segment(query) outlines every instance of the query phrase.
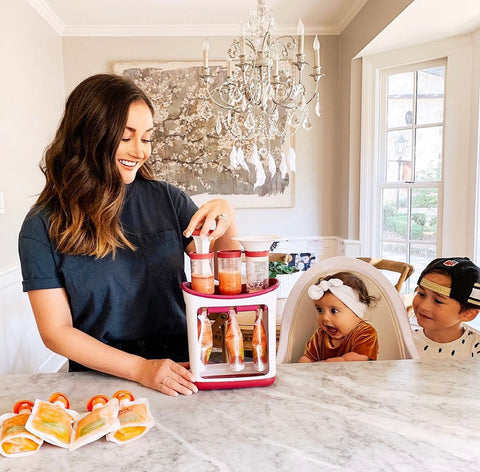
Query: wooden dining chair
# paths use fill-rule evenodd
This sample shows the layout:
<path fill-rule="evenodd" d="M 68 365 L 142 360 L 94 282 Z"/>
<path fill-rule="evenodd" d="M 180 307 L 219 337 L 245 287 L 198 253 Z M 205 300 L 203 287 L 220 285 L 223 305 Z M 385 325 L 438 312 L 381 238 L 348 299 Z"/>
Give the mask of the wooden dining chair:
<path fill-rule="evenodd" d="M 292 260 L 292 255 L 287 253 L 271 253 L 273 252 L 269 253 L 269 262 L 283 262 L 287 264 Z"/>
<path fill-rule="evenodd" d="M 397 291 L 400 293 L 404 282 L 411 276 L 414 271 L 414 267 L 408 263 L 399 261 L 377 258 L 360 257 L 356 258 L 366 262 L 380 270 L 395 272 L 400 274 L 398 280 L 394 285 Z"/>

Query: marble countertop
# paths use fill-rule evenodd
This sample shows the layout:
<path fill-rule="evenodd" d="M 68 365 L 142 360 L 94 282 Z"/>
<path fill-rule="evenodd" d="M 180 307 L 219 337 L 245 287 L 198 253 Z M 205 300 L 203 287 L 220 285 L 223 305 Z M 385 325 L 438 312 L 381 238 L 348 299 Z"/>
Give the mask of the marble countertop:
<path fill-rule="evenodd" d="M 271 387 L 202 391 L 192 396 L 172 398 L 124 380 L 96 373 L 68 373 L 0 376 L 0 413 L 9 412 L 17 399 L 46 399 L 57 390 L 69 395 L 72 408 L 83 412 L 86 401 L 97 392 L 109 395 L 120 389 L 130 389 L 136 397 L 148 397 L 156 424 L 143 438 L 121 447 L 102 439 L 72 452 L 46 444 L 35 455 L 14 459 L 0 458 L 0 471 L 99 471 L 103 472 L 134 471 L 308 471 L 435 471 L 480 470 L 480 364 L 478 360 L 429 363 L 410 360 L 396 361 L 278 365 L 276 382 Z"/>

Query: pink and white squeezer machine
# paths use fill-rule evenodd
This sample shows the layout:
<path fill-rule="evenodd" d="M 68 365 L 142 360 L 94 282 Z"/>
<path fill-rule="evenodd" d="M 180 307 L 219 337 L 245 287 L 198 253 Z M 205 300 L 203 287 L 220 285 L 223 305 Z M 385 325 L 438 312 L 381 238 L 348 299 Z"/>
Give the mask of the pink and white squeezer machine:
<path fill-rule="evenodd" d="M 269 282 L 269 287 L 259 292 L 246 293 L 244 284 L 239 295 L 222 295 L 218 293 L 218 286 L 214 294 L 204 294 L 192 290 L 189 282 L 182 283 L 182 289 L 186 306 L 186 311 L 190 364 L 190 368 L 195 378 L 195 383 L 200 390 L 254 387 L 271 385 L 275 381 L 276 369 L 276 312 L 278 280 L 273 278 Z M 201 343 L 199 339 L 199 316 L 207 311 L 208 315 L 212 315 L 212 320 L 221 313 L 228 314 L 232 307 L 236 313 L 249 312 L 255 312 L 259 306 L 263 311 L 263 321 L 267 342 L 267 352 L 266 361 L 260 371 L 252 360 L 245 360 L 242 370 L 232 370 L 228 362 L 209 362 L 205 365 L 202 360 Z"/>

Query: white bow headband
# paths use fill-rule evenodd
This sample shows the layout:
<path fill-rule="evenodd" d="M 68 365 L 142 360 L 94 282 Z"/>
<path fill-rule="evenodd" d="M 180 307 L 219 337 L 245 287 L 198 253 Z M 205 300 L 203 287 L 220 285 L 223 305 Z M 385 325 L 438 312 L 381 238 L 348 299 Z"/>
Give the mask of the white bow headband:
<path fill-rule="evenodd" d="M 322 280 L 318 285 L 311 285 L 308 289 L 308 295 L 313 300 L 318 300 L 322 298 L 327 290 L 329 291 L 359 317 L 363 319 L 366 308 L 365 304 L 360 301 L 355 291 L 350 287 L 346 285 L 339 279 L 334 278 L 329 280 Z"/>

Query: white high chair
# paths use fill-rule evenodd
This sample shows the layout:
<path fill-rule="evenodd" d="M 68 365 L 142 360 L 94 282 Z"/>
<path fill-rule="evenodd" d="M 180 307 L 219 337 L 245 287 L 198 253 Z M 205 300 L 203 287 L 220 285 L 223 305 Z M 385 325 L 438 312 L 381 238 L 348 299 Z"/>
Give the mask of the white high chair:
<path fill-rule="evenodd" d="M 418 355 L 412 338 L 410 324 L 402 298 L 389 280 L 375 267 L 361 260 L 342 256 L 338 256 L 320 261 L 305 272 L 298 280 L 294 286 L 287 300 L 282 319 L 277 357 L 277 363 L 292 363 L 297 362 L 304 352 L 305 344 L 317 328 L 315 307 L 307 292 L 310 285 L 317 283 L 321 277 L 343 271 L 348 271 L 360 277 L 364 282 L 370 295 L 380 297 L 375 306 L 368 309 L 364 319 L 372 324 L 377 331 L 379 346 L 378 360 L 411 359 L 417 359 Z"/>

